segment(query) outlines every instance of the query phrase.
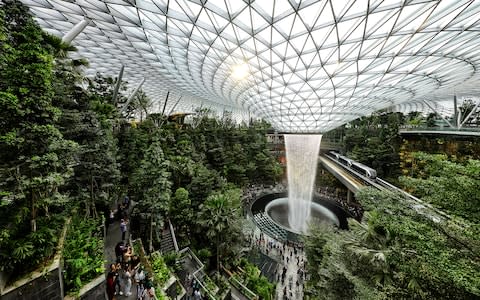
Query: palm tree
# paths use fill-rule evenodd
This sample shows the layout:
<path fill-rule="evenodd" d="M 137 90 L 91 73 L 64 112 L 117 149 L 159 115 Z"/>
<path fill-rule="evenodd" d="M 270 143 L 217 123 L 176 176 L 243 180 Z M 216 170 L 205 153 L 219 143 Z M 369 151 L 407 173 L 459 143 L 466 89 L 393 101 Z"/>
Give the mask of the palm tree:
<path fill-rule="evenodd" d="M 217 271 L 219 271 L 220 261 L 220 250 L 221 244 L 220 237 L 227 237 L 235 235 L 239 229 L 240 213 L 240 192 L 237 188 L 231 190 L 227 190 L 222 193 L 217 193 L 209 196 L 205 202 L 200 207 L 200 213 L 198 223 L 205 231 L 208 238 L 215 241 L 216 249 L 216 253 Z"/>
<path fill-rule="evenodd" d="M 388 254 L 392 252 L 392 239 L 390 233 L 386 228 L 382 228 L 383 232 L 379 232 L 379 229 L 374 226 L 378 217 L 378 213 L 374 212 L 364 214 L 364 216 L 368 222 L 360 223 L 354 220 L 350 223 L 351 231 L 348 235 L 346 247 L 353 255 L 360 259 L 365 259 L 377 269 L 377 273 L 372 276 L 377 283 L 390 284 L 392 283 L 392 272 L 387 258 Z"/>

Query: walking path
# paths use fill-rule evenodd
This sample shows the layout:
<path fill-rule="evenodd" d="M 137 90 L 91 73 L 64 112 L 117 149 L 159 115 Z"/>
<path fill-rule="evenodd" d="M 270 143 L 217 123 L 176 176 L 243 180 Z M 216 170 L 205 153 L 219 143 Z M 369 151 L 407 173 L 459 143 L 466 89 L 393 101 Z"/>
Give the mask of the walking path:
<path fill-rule="evenodd" d="M 105 267 L 106 273 L 108 273 L 111 264 L 116 262 L 116 258 L 115 251 L 115 247 L 121 240 L 120 220 L 116 218 L 113 223 L 108 225 L 106 237 L 104 243 L 104 256 L 106 260 Z M 117 294 L 114 299 L 119 300 L 133 300 L 137 299 L 136 286 L 133 282 L 131 290 L 132 294 L 130 296 L 120 295 Z M 126 242 L 129 242 L 130 232 L 130 222 L 127 226 L 126 238 Z M 130 200 L 130 205 L 128 209 L 128 216 L 130 216 L 132 210 L 135 204 L 134 202 Z M 122 286 L 123 289 L 123 283 Z"/>
<path fill-rule="evenodd" d="M 303 288 L 305 264 L 306 258 L 303 250 L 289 246 L 264 234 L 260 235 L 260 230 L 257 228 L 254 233 L 253 241 L 254 241 L 261 252 L 266 254 L 270 257 L 277 260 L 278 266 L 275 273 L 277 283 L 275 293 L 275 299 L 284 300 L 303 299 Z"/>

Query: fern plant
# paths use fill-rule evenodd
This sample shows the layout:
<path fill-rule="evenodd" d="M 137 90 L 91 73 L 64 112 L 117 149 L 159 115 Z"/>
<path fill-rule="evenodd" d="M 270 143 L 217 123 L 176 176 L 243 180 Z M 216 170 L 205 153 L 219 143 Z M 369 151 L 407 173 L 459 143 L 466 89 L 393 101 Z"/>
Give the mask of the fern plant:
<path fill-rule="evenodd" d="M 96 232 L 99 225 L 101 224 L 102 220 L 89 218 L 83 219 L 77 216 L 73 218 L 68 229 L 63 252 L 64 263 L 66 292 L 70 294 L 76 294 L 84 285 L 103 273 L 103 241 Z"/>

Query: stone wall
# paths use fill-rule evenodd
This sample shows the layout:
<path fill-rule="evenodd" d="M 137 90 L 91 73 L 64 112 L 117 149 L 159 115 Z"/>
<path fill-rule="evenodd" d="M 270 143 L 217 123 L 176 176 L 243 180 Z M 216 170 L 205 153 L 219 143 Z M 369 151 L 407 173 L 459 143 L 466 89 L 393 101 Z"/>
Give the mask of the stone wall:
<path fill-rule="evenodd" d="M 9 286 L 2 292 L 1 299 L 4 300 L 29 300 L 33 299 L 38 300 L 63 300 L 64 297 L 62 273 L 61 274 L 62 269 L 59 263 L 59 260 L 55 260 L 45 273 L 41 272 L 33 272 L 30 277 L 18 280 L 10 286 Z"/>
<path fill-rule="evenodd" d="M 80 292 L 79 298 L 77 299 L 84 300 L 103 300 L 107 299 L 106 294 L 106 280 L 104 275 L 101 275 L 88 284 L 83 287 Z"/>

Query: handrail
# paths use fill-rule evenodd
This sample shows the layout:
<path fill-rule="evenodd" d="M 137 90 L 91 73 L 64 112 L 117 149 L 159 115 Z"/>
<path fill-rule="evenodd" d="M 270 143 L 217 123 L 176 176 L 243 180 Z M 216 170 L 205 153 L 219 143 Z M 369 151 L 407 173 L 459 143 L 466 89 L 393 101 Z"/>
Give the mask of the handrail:
<path fill-rule="evenodd" d="M 257 299 L 259 299 L 258 295 L 257 295 L 242 283 L 235 278 L 233 273 L 231 272 L 222 265 L 221 266 L 221 267 L 228 276 L 230 276 L 229 279 L 230 280 L 234 281 L 242 291 L 245 291 L 251 295 L 244 295 L 248 298 L 252 300 Z M 249 297 L 250 296 L 252 297 Z"/>
<path fill-rule="evenodd" d="M 427 208 L 432 212 L 436 213 L 438 216 L 431 216 L 431 218 L 435 218 L 438 220 L 432 219 L 435 221 L 440 221 L 439 215 L 447 220 L 453 221 L 461 227 L 465 226 L 461 223 L 460 223 L 454 219 L 449 214 L 442 211 L 436 208 L 430 204 L 416 197 L 384 180 L 379 177 L 372 179 L 368 178 L 335 160 L 328 152 L 324 156 L 328 158 L 333 162 L 347 170 L 352 174 L 362 180 L 367 184 L 376 188 L 380 190 L 388 190 L 392 191 L 399 192 L 409 199 Z"/>
<path fill-rule="evenodd" d="M 244 296 L 252 300 L 259 299 L 258 295 L 257 295 L 234 277 L 235 276 L 231 276 L 229 279 L 229 280 L 234 281 L 237 286 L 235 287 L 240 287 L 242 293 L 243 292 L 247 292 L 248 294 Z"/>
<path fill-rule="evenodd" d="M 214 300 L 216 299 L 212 294 L 210 290 L 201 282 L 196 275 L 197 274 L 204 269 L 204 265 L 197 257 L 189 247 L 187 247 L 177 252 L 180 254 L 182 254 L 186 252 L 190 252 L 189 253 L 194 260 L 200 265 L 200 267 L 192 273 L 193 278 L 198 282 L 204 291 L 206 291 L 207 295 L 212 299 Z"/>
<path fill-rule="evenodd" d="M 176 238 L 173 226 L 169 218 L 168 221 L 170 231 L 172 238 L 174 244 L 175 252 L 179 252 L 179 249 Z"/>
<path fill-rule="evenodd" d="M 197 270 L 200 270 L 204 268 L 204 264 L 199 260 L 192 250 L 188 247 L 185 248 L 179 251 L 179 254 L 182 254 L 186 252 L 189 252 L 190 254 L 201 267 Z"/>
<path fill-rule="evenodd" d="M 400 127 L 399 125 L 399 130 L 422 130 L 443 131 L 480 131 L 480 126 L 462 126 L 461 128 L 455 127 L 441 127 L 437 126 L 435 127 L 431 127 L 419 125 L 401 125 Z"/>

